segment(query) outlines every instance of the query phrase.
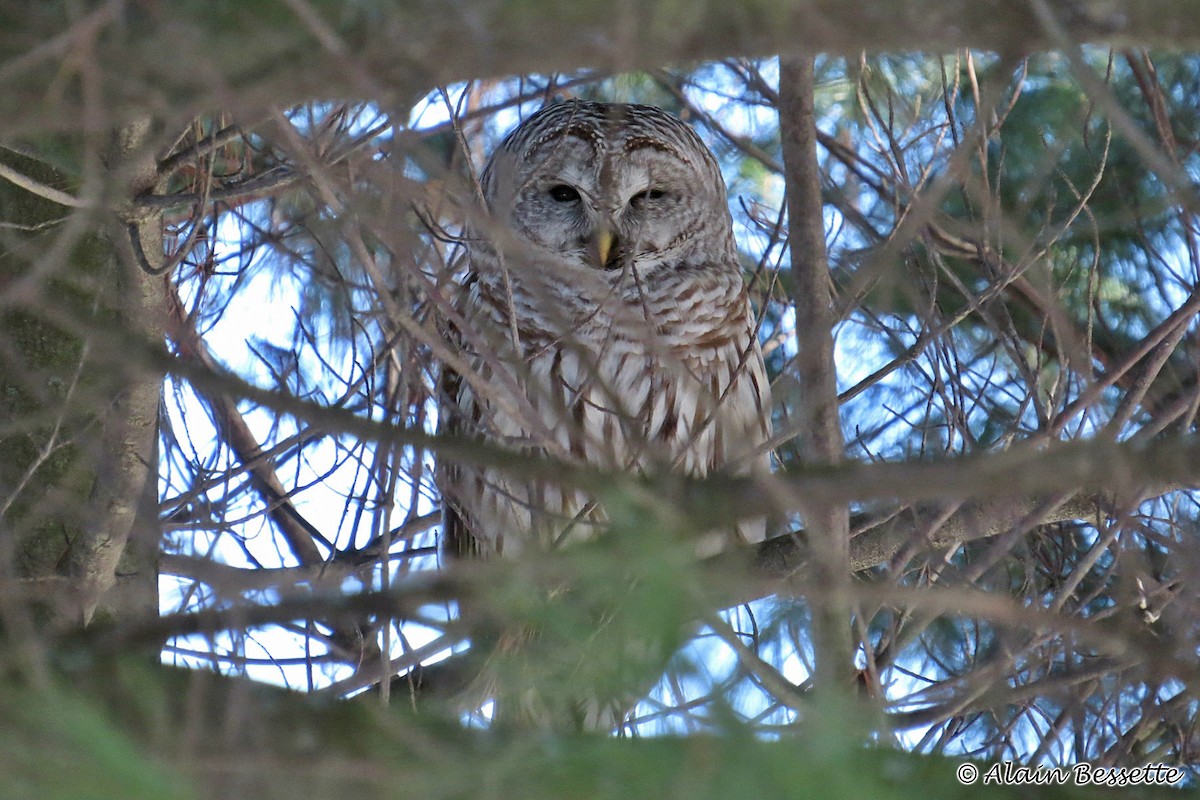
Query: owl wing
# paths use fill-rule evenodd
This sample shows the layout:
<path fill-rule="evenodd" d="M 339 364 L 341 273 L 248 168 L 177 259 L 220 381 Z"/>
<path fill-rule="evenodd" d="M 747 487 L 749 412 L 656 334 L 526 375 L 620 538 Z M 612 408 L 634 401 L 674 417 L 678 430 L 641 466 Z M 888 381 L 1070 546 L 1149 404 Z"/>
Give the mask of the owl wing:
<path fill-rule="evenodd" d="M 469 558 L 479 555 L 479 544 L 473 533 L 471 521 L 462 501 L 463 495 L 471 481 L 469 471 L 453 459 L 438 458 L 435 478 L 442 500 L 442 537 L 440 545 L 443 556 L 450 558 Z M 473 394 L 460 374 L 444 363 L 439 374 L 437 395 L 438 401 L 438 434 L 458 438 L 470 436 L 477 433 L 480 413 Z M 451 322 L 445 321 L 443 335 L 457 352 L 463 352 L 461 331 Z M 471 272 L 462 285 L 455 304 L 461 306 L 462 300 L 468 296 L 476 276 Z"/>

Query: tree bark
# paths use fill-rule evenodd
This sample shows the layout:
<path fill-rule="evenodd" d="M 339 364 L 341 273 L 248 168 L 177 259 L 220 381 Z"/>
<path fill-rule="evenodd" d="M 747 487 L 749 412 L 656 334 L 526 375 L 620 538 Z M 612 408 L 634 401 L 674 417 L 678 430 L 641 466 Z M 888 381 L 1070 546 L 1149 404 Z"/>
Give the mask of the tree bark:
<path fill-rule="evenodd" d="M 118 228 L 97 210 L 72 210 L 7 181 L 0 181 L 0 219 L 6 226 L 0 244 L 0 277 L 21 303 L 8 308 L 0 321 L 5 347 L 0 366 L 6 433 L 0 443 L 0 535 L 4 549 L 15 557 L 15 577 L 30 586 L 39 624 L 72 627 L 89 623 L 101 609 L 105 617 L 127 619 L 157 613 L 157 417 L 161 376 L 135 355 L 115 353 L 105 346 L 105 329 L 118 328 L 148 342 L 161 335 L 162 286 L 118 256 Z M 44 186 L 62 186 L 65 180 L 46 163 L 6 152 L 4 165 Z M 147 126 L 122 132 L 134 139 L 115 145 L 110 167 L 116 172 L 132 174 L 123 160 L 140 148 Z M 162 253 L 161 220 L 153 217 L 142 220 L 149 252 Z M 69 330 L 49 320 L 55 315 L 69 315 L 76 324 Z"/>
<path fill-rule="evenodd" d="M 797 352 L 794 366 L 798 384 L 798 449 L 807 465 L 819 467 L 835 465 L 844 459 L 844 442 L 840 423 L 836 366 L 834 362 L 832 283 L 827 264 L 814 100 L 814 64 L 812 56 L 793 56 L 780 59 L 779 118 L 786 186 L 792 301 L 796 316 L 795 333 Z M 850 576 L 848 507 L 843 503 L 818 501 L 801 508 L 808 526 L 811 559 L 819 592 L 810 596 L 814 617 L 817 686 L 849 688 L 853 671 L 848 583 Z"/>

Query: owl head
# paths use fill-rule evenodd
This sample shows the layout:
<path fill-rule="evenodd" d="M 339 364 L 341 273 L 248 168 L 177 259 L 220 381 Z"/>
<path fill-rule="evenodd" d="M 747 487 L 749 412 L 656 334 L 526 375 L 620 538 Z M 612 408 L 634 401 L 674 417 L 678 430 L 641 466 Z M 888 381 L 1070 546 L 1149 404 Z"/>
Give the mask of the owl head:
<path fill-rule="evenodd" d="M 482 184 L 493 226 L 505 232 L 511 240 L 501 248 L 530 250 L 541 261 L 612 276 L 633 275 L 646 280 L 661 272 L 737 268 L 725 185 L 714 157 L 691 127 L 667 113 L 651 106 L 572 101 L 549 106 L 532 115 L 506 137 L 484 172 Z"/>

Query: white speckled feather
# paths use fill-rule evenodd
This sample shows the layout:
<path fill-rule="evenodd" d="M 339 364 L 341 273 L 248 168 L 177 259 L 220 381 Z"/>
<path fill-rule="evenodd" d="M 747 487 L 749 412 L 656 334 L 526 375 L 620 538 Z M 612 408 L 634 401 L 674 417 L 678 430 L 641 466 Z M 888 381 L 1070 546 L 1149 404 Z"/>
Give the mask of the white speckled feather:
<path fill-rule="evenodd" d="M 521 387 L 524 396 L 504 405 L 477 393 L 469 381 L 455 381 L 444 413 L 455 431 L 479 435 L 507 446 L 539 450 L 600 467 L 637 471 L 676 470 L 699 477 L 726 465 L 744 473 L 770 469 L 763 445 L 770 437 L 769 387 L 733 240 L 724 187 L 714 159 L 691 129 L 663 112 L 645 107 L 573 103 L 538 112 L 505 141 L 483 178 L 496 229 L 480 225 L 471 250 L 471 280 L 458 305 L 475 336 L 466 350 L 474 367 L 498 393 L 504 384 Z M 544 482 L 511 477 L 496 469 L 453 466 L 441 476 L 449 537 L 468 538 L 477 553 L 510 555 L 528 546 L 543 547 L 588 536 L 603 510 L 590 510 L 591 497 Z M 750 520 L 732 531 L 708 535 L 696 545 L 702 555 L 721 548 L 732 535 L 747 542 L 762 539 L 764 522 Z M 599 238 L 611 232 L 616 254 L 599 263 Z M 511 373 L 512 381 L 492 381 L 498 368 Z M 525 419 L 506 412 L 505 408 L 526 408 Z"/>

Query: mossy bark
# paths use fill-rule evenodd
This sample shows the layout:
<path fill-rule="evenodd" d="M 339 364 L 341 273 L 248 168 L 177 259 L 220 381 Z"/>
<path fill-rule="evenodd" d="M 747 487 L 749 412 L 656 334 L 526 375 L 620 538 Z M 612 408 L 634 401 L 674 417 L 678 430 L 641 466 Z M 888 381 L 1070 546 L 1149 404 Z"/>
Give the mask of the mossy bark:
<path fill-rule="evenodd" d="M 0 570 L 20 587 L 35 626 L 69 627 L 89 623 L 97 614 L 108 619 L 157 612 L 157 544 L 155 447 L 161 378 L 129 355 L 140 350 L 127 344 L 145 340 L 159 323 L 162 288 L 117 255 L 115 227 L 105 212 L 67 208 L 0 177 Z M 0 149 L 3 164 L 35 182 L 71 193 L 78 187 L 44 161 Z"/>

